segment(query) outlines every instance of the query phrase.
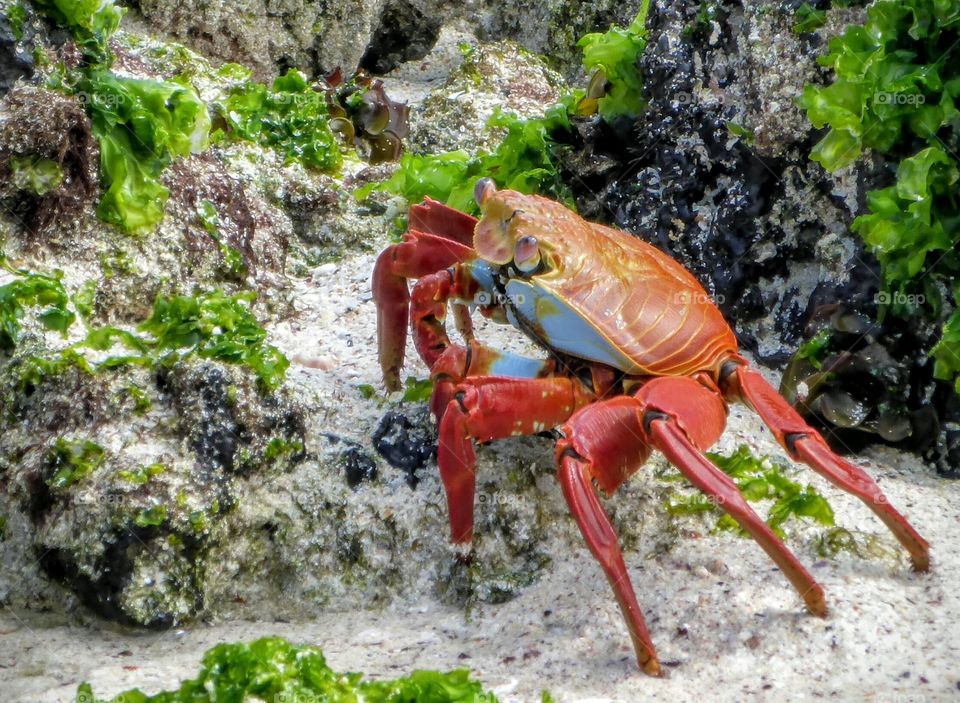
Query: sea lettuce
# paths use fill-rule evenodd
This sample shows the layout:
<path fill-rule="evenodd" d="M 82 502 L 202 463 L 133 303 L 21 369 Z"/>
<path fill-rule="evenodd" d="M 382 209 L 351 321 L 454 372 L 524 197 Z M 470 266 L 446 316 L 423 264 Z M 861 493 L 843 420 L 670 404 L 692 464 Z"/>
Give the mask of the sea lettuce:
<path fill-rule="evenodd" d="M 581 38 L 578 43 L 583 52 L 583 66 L 589 72 L 601 72 L 606 84 L 605 94 L 597 99 L 597 110 L 602 119 L 611 122 L 621 117 L 634 117 L 640 114 L 646 105 L 638 63 L 640 55 L 646 47 L 647 33 L 645 25 L 649 7 L 649 0 L 644 0 L 639 12 L 631 24 L 626 28 L 614 26 L 604 33 L 590 33 Z"/>
<path fill-rule="evenodd" d="M 329 667 L 321 650 L 310 646 L 297 646 L 279 637 L 265 637 L 249 643 L 226 643 L 215 646 L 204 654 L 198 677 L 183 682 L 178 689 L 148 696 L 135 688 L 108 700 L 95 697 L 89 684 L 80 684 L 75 703 L 240 703 L 244 701 L 323 701 L 327 703 L 497 703 L 497 697 L 487 692 L 462 669 L 444 673 L 424 670 L 415 671 L 408 676 L 382 681 L 364 681 L 359 673 L 337 673 Z"/>

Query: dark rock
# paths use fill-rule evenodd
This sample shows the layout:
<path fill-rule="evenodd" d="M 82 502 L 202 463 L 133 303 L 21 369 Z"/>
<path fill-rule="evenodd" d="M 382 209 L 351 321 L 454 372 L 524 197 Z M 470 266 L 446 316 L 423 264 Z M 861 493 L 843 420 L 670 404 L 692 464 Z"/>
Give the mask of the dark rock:
<path fill-rule="evenodd" d="M 826 304 L 813 311 L 807 333 L 810 338 L 819 333 L 828 335 L 821 350 L 805 358 L 795 357 L 784 372 L 780 391 L 814 426 L 819 428 L 835 450 L 841 452 L 857 451 L 870 442 L 882 442 L 920 453 L 944 476 L 960 477 L 960 433 L 956 429 L 960 421 L 960 399 L 949 384 L 933 379 L 933 366 L 927 352 L 938 335 L 937 325 L 917 319 L 908 322 L 889 315 L 881 325 L 844 304 Z"/>
<path fill-rule="evenodd" d="M 741 344 L 768 363 L 784 363 L 801 339 L 809 297 L 819 268 L 828 269 L 835 285 L 845 274 L 845 262 L 821 264 L 825 220 L 832 220 L 833 231 L 844 231 L 850 215 L 842 205 L 831 202 L 829 189 L 819 190 L 824 173 L 811 167 L 807 154 L 812 143 L 806 124 L 794 113 L 780 123 L 766 119 L 773 111 L 752 82 L 765 55 L 748 39 L 750 24 L 771 21 L 767 15 L 744 15 L 745 10 L 716 5 L 711 23 L 699 21 L 700 2 L 656 3 L 648 20 L 651 42 L 638 61 L 650 104 L 636 120 L 625 118 L 611 127 L 599 122 L 579 127 L 576 147 L 563 166 L 576 178 L 569 178 L 582 214 L 637 234 L 678 260 L 699 279 L 737 331 Z M 734 138 L 729 124 L 743 125 L 752 115 L 758 120 L 757 135 Z M 850 234 L 836 235 L 851 252 L 862 253 L 862 246 Z M 802 86 L 803 75 L 799 72 L 785 77 Z"/>
<path fill-rule="evenodd" d="M 433 47 L 438 37 L 441 23 L 439 17 L 429 17 L 407 0 L 390 0 L 384 9 L 379 26 L 375 32 L 360 62 L 360 67 L 376 74 L 387 73 L 402 63 L 423 58 Z"/>
<path fill-rule="evenodd" d="M 92 565 L 66 548 L 37 546 L 38 562 L 45 573 L 53 580 L 70 588 L 91 611 L 109 620 L 128 625 L 157 629 L 166 629 L 190 619 L 202 610 L 203 602 L 200 543 L 191 535 L 177 534 L 176 547 L 169 538 L 172 533 L 162 527 L 131 527 L 103 537 L 107 548 Z M 181 604 L 188 603 L 186 611 L 174 612 L 162 605 L 159 592 L 152 598 L 145 599 L 143 611 L 133 612 L 124 601 L 136 570 L 138 559 L 145 554 L 150 561 L 170 562 L 170 550 L 176 552 L 174 559 L 180 562 L 175 578 L 170 579 L 170 584 Z"/>
<path fill-rule="evenodd" d="M 341 455 L 347 483 L 351 488 L 357 488 L 363 480 L 374 481 L 378 474 L 376 464 L 372 458 L 361 450 L 359 446 L 349 446 Z"/>
<path fill-rule="evenodd" d="M 23 36 L 18 36 L 23 30 L 22 26 L 15 31 L 8 13 L 3 13 L 0 17 L 0 96 L 6 94 L 19 79 L 33 77 L 35 70 L 33 57 L 22 42 Z"/>
<path fill-rule="evenodd" d="M 405 414 L 395 411 L 391 411 L 385 414 L 374 431 L 372 439 L 376 451 L 392 466 L 406 472 L 408 485 L 414 489 L 419 482 L 416 471 L 426 465 L 436 453 L 436 438 L 432 422 L 425 408 L 415 413 Z"/>
<path fill-rule="evenodd" d="M 216 473 L 223 469 L 231 472 L 234 468 L 234 457 L 239 441 L 237 423 L 233 415 L 229 388 L 231 384 L 220 367 L 210 365 L 205 367 L 198 373 L 189 374 L 189 386 L 180 387 L 183 392 L 179 397 L 179 404 L 185 417 L 189 419 L 184 428 L 189 434 L 191 444 L 200 468 L 206 473 Z"/>

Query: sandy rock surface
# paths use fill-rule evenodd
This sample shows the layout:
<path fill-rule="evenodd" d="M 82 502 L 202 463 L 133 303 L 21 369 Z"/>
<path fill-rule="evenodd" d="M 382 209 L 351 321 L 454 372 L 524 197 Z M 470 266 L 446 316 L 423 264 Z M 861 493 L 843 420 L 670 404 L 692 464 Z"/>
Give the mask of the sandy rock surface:
<path fill-rule="evenodd" d="M 807 615 L 784 578 L 756 545 L 726 533 L 710 534 L 708 521 L 681 519 L 680 534 L 666 551 L 653 550 L 665 533 L 665 516 L 657 509 L 626 515 L 621 512 L 641 495 L 657 495 L 665 485 L 645 469 L 606 504 L 617 522 L 632 522 L 626 557 L 638 596 L 668 676 L 658 681 L 638 673 L 620 614 L 599 569 L 580 539 L 548 470 L 552 454 L 547 440 L 520 439 L 500 442 L 480 451 L 481 486 L 497 485 L 518 462 L 537 462 L 543 469 L 537 484 L 553 520 L 544 548 L 552 562 L 535 581 L 504 604 L 446 605 L 426 589 L 374 608 L 317 607 L 313 618 L 290 621 L 220 619 L 158 633 L 129 632 L 95 621 L 60 623 L 38 614 L 6 609 L 0 616 L 0 674 L 9 700 L 26 703 L 68 701 L 80 681 L 89 679 L 99 696 L 114 695 L 135 685 L 154 693 L 195 674 L 202 652 L 215 643 L 275 634 L 322 647 L 334 669 L 365 671 L 370 677 L 395 676 L 417 667 L 445 669 L 467 666 L 505 701 L 535 701 L 544 687 L 560 701 L 688 700 L 693 691 L 710 691 L 710 700 L 950 700 L 957 696 L 960 602 L 955 586 L 960 573 L 956 536 L 960 522 L 957 485 L 941 481 L 909 455 L 877 450 L 861 461 L 934 548 L 930 574 L 912 574 L 893 540 L 867 509 L 807 471 L 801 475 L 828 496 L 839 524 L 878 542 L 870 557 L 843 552 L 831 560 L 817 557 L 814 528 L 795 528 L 788 542 L 826 589 L 831 614 L 823 620 Z M 331 369 L 302 366 L 291 373 L 291 382 L 302 389 L 343 395 L 335 424 L 360 439 L 378 417 L 377 408 L 356 398 L 355 384 L 378 384 L 373 309 L 366 280 L 372 256 L 353 255 L 297 284 L 301 305 L 294 321 L 271 328 L 272 339 L 300 362 L 325 360 Z M 442 530 L 440 486 L 431 474 L 413 491 L 387 480 L 360 490 L 377 492 L 398 510 L 423 511 L 425 530 Z M 718 450 L 727 452 L 744 442 L 760 453 L 780 454 L 755 416 L 735 408 Z M 513 338 L 509 329 L 490 329 L 483 335 L 496 343 Z M 532 518 L 534 505 L 519 505 L 518 530 Z M 478 523 L 483 526 L 490 508 L 479 503 Z M 451 547 L 434 554 L 440 561 L 453 559 Z M 427 534 L 423 538 L 443 544 L 440 534 Z M 483 555 L 482 527 L 477 538 Z"/>

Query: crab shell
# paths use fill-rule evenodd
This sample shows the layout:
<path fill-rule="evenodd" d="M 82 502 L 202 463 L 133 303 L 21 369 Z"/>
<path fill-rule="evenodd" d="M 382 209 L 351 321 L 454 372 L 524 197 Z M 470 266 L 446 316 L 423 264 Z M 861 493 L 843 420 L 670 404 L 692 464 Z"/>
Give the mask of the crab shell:
<path fill-rule="evenodd" d="M 549 349 L 611 366 L 629 375 L 646 376 L 686 375 L 705 370 L 716 376 L 722 363 L 738 353 L 735 335 L 700 283 L 681 265 L 652 246 L 619 230 L 582 220 L 562 204 L 536 195 L 477 189 L 484 215 L 476 227 L 473 244 L 478 257 L 501 268 L 514 261 L 519 249 L 539 248 L 540 270 L 529 277 L 511 277 L 505 284 L 505 292 L 519 326 Z M 528 251 L 521 251 L 526 260 L 533 255 Z M 510 269 L 519 273 L 523 262 Z"/>

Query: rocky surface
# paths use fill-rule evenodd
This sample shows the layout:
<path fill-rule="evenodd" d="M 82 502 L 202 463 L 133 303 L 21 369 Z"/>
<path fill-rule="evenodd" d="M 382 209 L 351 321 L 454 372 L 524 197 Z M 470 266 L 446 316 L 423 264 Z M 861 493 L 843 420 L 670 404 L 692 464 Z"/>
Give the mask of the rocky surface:
<path fill-rule="evenodd" d="M 530 2 L 507 2 L 503 0 L 474 0 L 462 4 L 437 0 L 345 0 L 341 2 L 312 2 L 289 0 L 284 2 L 208 0 L 187 5 L 169 0 L 138 0 L 137 7 L 150 31 L 162 32 L 219 61 L 237 62 L 254 68 L 256 76 L 263 81 L 295 66 L 312 75 L 321 75 L 340 66 L 348 75 L 359 66 L 376 73 L 385 73 L 405 62 L 421 60 L 433 47 L 443 26 L 465 23 L 476 37 L 487 42 L 509 39 L 517 41 L 527 49 L 551 57 L 554 66 L 571 78 L 580 74 L 580 55 L 574 44 L 587 32 L 604 31 L 612 24 L 629 24 L 640 7 L 640 1 L 616 2 L 610 0 Z"/>
<path fill-rule="evenodd" d="M 863 251 L 861 242 L 847 231 L 857 201 L 855 180 L 841 181 L 840 191 L 833 190 L 826 173 L 807 157 L 812 142 L 806 120 L 793 98 L 819 74 L 814 62 L 797 60 L 813 48 L 791 30 L 792 15 L 759 2 L 736 6 L 717 5 L 705 16 L 698 3 L 655 4 L 650 16 L 651 42 L 639 65 L 651 97 L 648 108 L 636 123 L 623 123 L 611 134 L 584 133 L 593 154 L 575 154 L 569 167 L 576 175 L 572 181 L 582 213 L 634 232 L 668 252 L 694 272 L 734 324 L 741 342 L 767 363 L 784 363 L 803 337 L 803 324 L 823 294 L 870 299 L 876 292 L 875 265 Z"/>

